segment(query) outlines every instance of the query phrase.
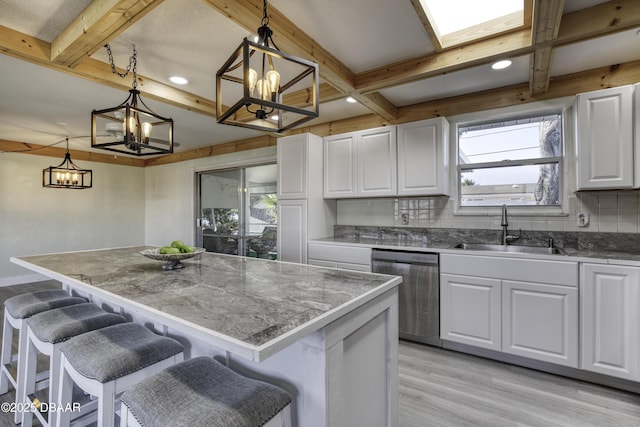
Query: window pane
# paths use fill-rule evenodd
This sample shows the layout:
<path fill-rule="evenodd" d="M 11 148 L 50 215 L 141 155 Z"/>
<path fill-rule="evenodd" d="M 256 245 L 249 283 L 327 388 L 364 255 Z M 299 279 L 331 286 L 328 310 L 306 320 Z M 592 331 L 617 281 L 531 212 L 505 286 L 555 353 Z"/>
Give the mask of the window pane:
<path fill-rule="evenodd" d="M 539 165 L 515 166 L 465 170 L 461 172 L 460 192 L 461 196 L 461 206 L 490 206 L 507 204 L 508 205 L 559 205 L 560 201 L 559 192 L 560 185 L 559 180 L 559 169 L 557 163 Z"/>
<path fill-rule="evenodd" d="M 562 155 L 561 120 L 560 115 L 547 116 L 521 119 L 461 127 L 459 131 L 459 164 L 479 163 L 536 158 L 558 157 Z"/>

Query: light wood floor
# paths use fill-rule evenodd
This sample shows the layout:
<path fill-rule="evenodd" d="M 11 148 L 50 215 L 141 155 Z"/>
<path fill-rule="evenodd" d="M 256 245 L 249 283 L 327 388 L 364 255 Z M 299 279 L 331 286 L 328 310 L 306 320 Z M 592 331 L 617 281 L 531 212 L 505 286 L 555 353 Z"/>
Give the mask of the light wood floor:
<path fill-rule="evenodd" d="M 406 427 L 499 427 L 504 426 L 533 427 L 640 427 L 640 395 L 583 382 L 446 350 L 401 341 L 399 359 L 399 427 Z M 60 286 L 57 282 L 42 282 L 31 284 L 0 288 L 0 308 L 7 298 L 21 293 Z M 0 412 L 0 427 L 14 427 L 12 414 Z M 12 402 L 15 397 L 14 391 L 0 396 L 0 402 Z"/>

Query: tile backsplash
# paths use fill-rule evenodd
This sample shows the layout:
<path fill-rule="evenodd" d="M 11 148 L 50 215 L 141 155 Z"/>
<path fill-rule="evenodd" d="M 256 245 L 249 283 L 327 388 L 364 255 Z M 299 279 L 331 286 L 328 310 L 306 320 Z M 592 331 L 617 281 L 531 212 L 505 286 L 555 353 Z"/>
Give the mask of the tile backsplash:
<path fill-rule="evenodd" d="M 447 197 L 426 197 L 424 198 L 354 199 L 338 200 L 338 216 L 337 220 L 339 225 L 391 226 L 430 228 L 500 229 L 500 215 L 454 215 L 455 199 Z M 509 228 L 542 231 L 566 231 L 622 233 L 640 233 L 640 190 L 619 191 L 578 192 L 569 197 L 566 209 L 567 215 L 562 216 L 556 215 L 549 216 L 539 215 L 526 216 L 509 214 Z M 578 212 L 588 216 L 589 224 L 585 227 L 578 227 L 577 218 Z"/>

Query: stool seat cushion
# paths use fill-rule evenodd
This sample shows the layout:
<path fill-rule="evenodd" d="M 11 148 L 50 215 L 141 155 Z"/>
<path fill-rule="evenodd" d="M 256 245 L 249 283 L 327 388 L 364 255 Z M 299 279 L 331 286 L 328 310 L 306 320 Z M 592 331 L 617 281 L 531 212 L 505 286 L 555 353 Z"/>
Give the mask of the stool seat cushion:
<path fill-rule="evenodd" d="M 182 352 L 184 348 L 180 343 L 173 339 L 158 335 L 141 325 L 133 323 L 124 323 L 93 331 L 74 337 L 61 345 L 60 349 L 72 367 L 85 377 L 104 383 L 129 374 Z"/>
<path fill-rule="evenodd" d="M 36 337 L 43 342 L 58 343 L 67 340 L 72 337 L 94 330 L 126 322 L 125 318 L 119 315 L 112 313 L 108 313 L 95 304 L 91 303 L 84 303 L 46 311 L 32 316 L 27 321 L 28 326 Z"/>
<path fill-rule="evenodd" d="M 38 313 L 48 310 L 87 302 L 85 298 L 74 297 L 70 296 L 66 291 L 59 289 L 45 290 L 15 296 L 10 298 L 5 301 L 5 308 L 12 317 L 23 319 L 28 318 Z"/>
<path fill-rule="evenodd" d="M 251 427 L 262 426 L 272 418 L 292 401 L 291 396 L 285 391 L 274 385 L 242 376 L 211 358 L 205 357 L 197 357 L 173 366 L 140 382 L 124 393 L 121 400 L 142 426 L 167 427 Z"/>

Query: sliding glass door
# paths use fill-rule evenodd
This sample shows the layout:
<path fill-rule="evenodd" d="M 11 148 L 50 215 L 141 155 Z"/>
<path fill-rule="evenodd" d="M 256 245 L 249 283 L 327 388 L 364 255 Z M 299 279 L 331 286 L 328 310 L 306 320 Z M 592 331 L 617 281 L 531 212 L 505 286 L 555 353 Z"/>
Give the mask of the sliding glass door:
<path fill-rule="evenodd" d="M 199 172 L 197 177 L 196 206 L 199 217 L 196 234 L 199 246 L 211 252 L 240 255 L 272 259 L 276 259 L 277 227 L 277 166 L 273 164 L 213 171 Z"/>

